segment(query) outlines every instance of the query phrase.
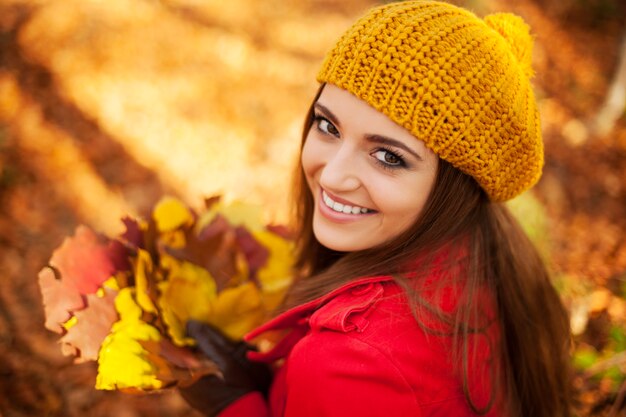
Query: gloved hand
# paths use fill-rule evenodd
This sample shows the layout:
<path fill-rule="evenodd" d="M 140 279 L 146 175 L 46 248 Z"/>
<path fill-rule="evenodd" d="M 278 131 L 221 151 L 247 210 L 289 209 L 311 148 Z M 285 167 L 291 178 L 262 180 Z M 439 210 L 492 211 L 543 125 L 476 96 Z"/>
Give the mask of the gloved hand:
<path fill-rule="evenodd" d="M 229 339 L 218 330 L 204 323 L 192 320 L 187 323 L 187 333 L 197 341 L 199 349 L 211 360 L 216 363 L 224 378 L 213 375 L 204 376 L 188 387 L 180 387 L 179 390 L 183 398 L 195 409 L 210 417 L 215 417 L 230 404 L 247 393 L 258 391 L 266 395 L 272 379 L 272 373 L 267 365 L 249 361 L 246 357 L 246 352 L 253 348 L 244 342 L 235 342 Z"/>

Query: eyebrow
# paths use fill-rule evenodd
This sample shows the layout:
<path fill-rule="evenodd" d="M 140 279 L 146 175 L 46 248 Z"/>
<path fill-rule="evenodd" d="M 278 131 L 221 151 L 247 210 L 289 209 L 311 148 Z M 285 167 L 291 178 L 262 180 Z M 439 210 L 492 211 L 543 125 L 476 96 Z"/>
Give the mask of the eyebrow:
<path fill-rule="evenodd" d="M 338 127 L 341 127 L 341 124 L 335 115 L 326 107 L 317 101 L 313 107 L 321 111 L 324 115 L 326 117 L 334 124 Z"/>
<path fill-rule="evenodd" d="M 423 158 L 415 151 L 406 145 L 402 142 L 398 140 L 381 135 L 375 134 L 366 134 L 365 139 L 369 142 L 385 145 L 392 146 L 399 148 L 409 153 L 417 159 L 423 162 Z M 338 127 L 342 127 L 337 117 L 325 106 L 318 102 L 313 106 L 320 111 L 334 124 Z"/>

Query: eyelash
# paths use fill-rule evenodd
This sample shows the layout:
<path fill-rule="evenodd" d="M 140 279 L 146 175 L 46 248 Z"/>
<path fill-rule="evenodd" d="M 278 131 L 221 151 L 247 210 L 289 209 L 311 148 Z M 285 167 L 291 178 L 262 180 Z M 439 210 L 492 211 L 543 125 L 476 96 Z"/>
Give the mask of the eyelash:
<path fill-rule="evenodd" d="M 382 151 L 386 152 L 394 157 L 398 160 L 398 164 L 393 165 L 386 163 L 375 157 L 373 158 L 378 165 L 387 170 L 392 171 L 399 169 L 406 168 L 407 164 L 402 154 L 395 150 L 383 146 L 377 149 L 371 154 L 375 154 L 378 152 Z"/>
<path fill-rule="evenodd" d="M 327 135 L 328 134 L 336 136 L 331 133 L 325 131 L 321 129 L 320 124 L 322 122 L 326 122 L 330 126 L 332 126 L 336 131 L 337 129 L 332 122 L 325 117 L 318 114 L 314 114 L 313 123 L 318 131 L 323 134 Z"/>
<path fill-rule="evenodd" d="M 371 154 L 372 155 L 382 151 L 386 152 L 390 154 L 394 157 L 398 159 L 399 163 L 395 165 L 390 164 L 386 163 L 375 157 L 374 158 L 375 163 L 384 169 L 390 171 L 394 171 L 398 169 L 405 168 L 408 166 L 402 154 L 396 150 L 393 150 L 384 146 L 380 147 L 375 149 Z M 325 135 L 337 136 L 329 132 L 323 130 L 320 126 L 320 122 L 326 122 L 330 126 L 337 130 L 333 123 L 325 117 L 319 114 L 315 113 L 313 117 L 313 124 L 318 132 Z"/>

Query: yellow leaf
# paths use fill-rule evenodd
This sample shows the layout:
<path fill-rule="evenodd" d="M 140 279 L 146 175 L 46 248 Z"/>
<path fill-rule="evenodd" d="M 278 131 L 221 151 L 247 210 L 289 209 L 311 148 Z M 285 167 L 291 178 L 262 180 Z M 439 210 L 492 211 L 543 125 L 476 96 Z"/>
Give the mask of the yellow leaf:
<path fill-rule="evenodd" d="M 64 323 L 63 322 L 62 326 L 65 330 L 69 330 L 71 328 L 76 325 L 78 320 L 76 316 L 72 316 L 71 318 Z"/>
<path fill-rule="evenodd" d="M 213 304 L 213 310 L 207 322 L 216 327 L 233 340 L 240 340 L 247 333 L 262 322 L 265 318 L 258 289 L 251 281 L 236 287 L 228 288 L 220 292 Z"/>
<path fill-rule="evenodd" d="M 172 197 L 163 197 L 155 207 L 153 211 L 153 219 L 155 220 L 158 231 L 163 232 L 171 231 L 180 227 L 192 224 L 194 219 L 191 211 L 180 201 Z"/>
<path fill-rule="evenodd" d="M 218 214 L 224 217 L 231 226 L 242 226 L 250 230 L 259 230 L 264 227 L 262 219 L 262 207 L 237 201 L 227 204 L 220 201 L 215 203 L 208 209 L 200 214 L 199 218 L 196 225 L 196 230 L 200 231 L 212 222 Z"/>
<path fill-rule="evenodd" d="M 171 248 L 176 248 L 176 249 L 185 247 L 186 242 L 185 235 L 184 231 L 180 230 L 173 230 L 171 231 L 163 232 L 159 238 L 160 241 L 165 245 Z"/>
<path fill-rule="evenodd" d="M 103 289 L 104 288 L 108 288 L 119 292 L 120 288 L 117 281 L 115 277 L 111 277 L 102 284 Z"/>
<path fill-rule="evenodd" d="M 98 365 L 98 374 L 96 380 L 96 389 L 110 390 L 130 388 L 147 389 L 160 389 L 164 383 L 157 378 L 158 368 L 148 359 L 148 353 L 139 341 L 159 341 L 161 336 L 158 330 L 152 326 L 140 320 L 141 314 L 141 309 L 133 298 L 133 289 L 124 287 L 118 294 L 115 301 L 115 305 L 121 319 L 113 325 L 111 332 L 104 340 L 99 352 Z"/>
<path fill-rule="evenodd" d="M 291 284 L 293 274 L 292 270 L 293 264 L 293 243 L 282 237 L 266 230 L 253 232 L 253 237 L 269 250 L 269 257 L 265 266 L 259 269 L 257 275 L 262 287 L 263 292 L 269 292 L 278 291 L 286 288 Z"/>
<path fill-rule="evenodd" d="M 115 277 L 111 277 L 104 282 L 103 283 L 101 287 L 96 291 L 96 295 L 101 298 L 105 296 L 106 294 L 105 289 L 111 289 L 117 291 L 120 289 L 117 281 Z"/>
<path fill-rule="evenodd" d="M 160 337 L 158 330 L 144 322 L 136 320 L 122 320 L 114 324 L 111 332 L 105 339 L 100 350 L 98 362 L 98 374 L 96 380 L 96 389 L 111 390 L 127 388 L 158 389 L 162 387 L 162 382 L 156 377 L 158 368 L 147 359 L 147 352 L 139 341 L 144 340 L 151 340 L 158 341 Z"/>
<path fill-rule="evenodd" d="M 120 320 L 140 320 L 142 316 L 142 310 L 136 302 L 134 298 L 134 289 L 130 287 L 121 289 L 114 301 L 115 307 L 120 316 Z"/>
<path fill-rule="evenodd" d="M 215 281 L 207 270 L 189 262 L 177 262 L 173 258 L 164 259 L 170 270 L 168 280 L 159 283 L 160 296 L 159 301 L 163 318 L 168 328 L 168 332 L 175 344 L 180 346 L 193 344 L 193 340 L 185 337 L 185 327 L 188 320 L 192 319 L 206 322 L 211 312 L 211 302 L 217 297 L 217 289 Z"/>
<path fill-rule="evenodd" d="M 149 313 L 157 313 L 157 310 L 149 295 L 150 287 L 149 288 L 148 276 L 152 275 L 153 269 L 154 269 L 152 260 L 150 254 L 146 251 L 142 249 L 138 249 L 136 258 L 135 275 L 136 296 L 138 305 L 145 311 Z"/>
<path fill-rule="evenodd" d="M 195 227 L 197 233 L 203 230 L 207 226 L 212 223 L 215 218 L 218 214 L 217 210 L 215 208 L 219 203 L 215 203 L 211 208 L 206 211 L 200 213 L 197 221 Z"/>

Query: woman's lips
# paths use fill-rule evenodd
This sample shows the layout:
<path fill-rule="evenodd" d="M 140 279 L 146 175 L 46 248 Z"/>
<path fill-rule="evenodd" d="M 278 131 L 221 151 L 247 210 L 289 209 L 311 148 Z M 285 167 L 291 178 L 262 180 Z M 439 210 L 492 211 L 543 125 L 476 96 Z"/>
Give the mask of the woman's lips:
<path fill-rule="evenodd" d="M 355 205 L 348 201 L 335 196 L 320 188 L 319 201 L 318 203 L 321 214 L 328 219 L 337 223 L 346 223 L 360 220 L 376 213 L 375 211 L 361 206 Z"/>

